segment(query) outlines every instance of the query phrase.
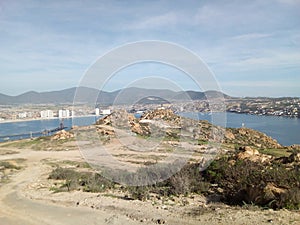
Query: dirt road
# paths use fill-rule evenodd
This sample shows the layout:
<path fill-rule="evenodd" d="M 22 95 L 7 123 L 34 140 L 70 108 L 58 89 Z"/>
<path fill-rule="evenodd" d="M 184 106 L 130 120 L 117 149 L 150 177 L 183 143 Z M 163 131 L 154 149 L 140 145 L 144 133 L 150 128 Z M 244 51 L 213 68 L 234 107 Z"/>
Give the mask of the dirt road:
<path fill-rule="evenodd" d="M 52 158 L 61 159 L 78 160 L 81 158 L 78 151 L 50 152 L 42 152 L 27 150 L 22 150 L 20 154 L 0 156 L 0 159 L 4 159 L 23 158 L 27 159 L 25 168 L 20 172 L 13 175 L 10 182 L 4 185 L 0 189 L 0 224 L 18 224 L 22 225 L 27 224 L 96 224 L 126 224 L 129 222 L 127 217 L 120 215 L 117 216 L 111 213 L 98 210 L 96 211 L 86 207 L 72 207 L 60 206 L 56 204 L 47 203 L 33 199 L 30 199 L 24 196 L 24 191 L 28 185 L 37 181 L 44 171 L 40 161 L 43 159 Z M 139 224 L 134 221 L 130 221 L 130 224 Z"/>

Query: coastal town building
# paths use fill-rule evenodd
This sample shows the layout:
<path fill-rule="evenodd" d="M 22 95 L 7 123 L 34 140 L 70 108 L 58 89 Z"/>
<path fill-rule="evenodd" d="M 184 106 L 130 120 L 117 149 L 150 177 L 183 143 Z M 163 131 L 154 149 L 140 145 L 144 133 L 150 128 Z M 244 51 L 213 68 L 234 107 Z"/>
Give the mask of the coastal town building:
<path fill-rule="evenodd" d="M 18 113 L 18 118 L 22 119 L 27 117 L 27 112 L 20 112 L 22 113 Z"/>
<path fill-rule="evenodd" d="M 58 117 L 61 118 L 69 118 L 70 116 L 70 111 L 68 110 L 59 110 L 58 113 Z"/>
<path fill-rule="evenodd" d="M 105 109 L 101 110 L 101 112 L 102 115 L 107 115 L 111 114 L 111 110 L 109 109 Z"/>
<path fill-rule="evenodd" d="M 100 109 L 99 108 L 95 108 L 95 115 L 98 116 L 100 115 Z"/>
<path fill-rule="evenodd" d="M 54 116 L 54 114 L 52 110 L 44 110 L 40 112 L 41 116 L 41 118 L 53 118 Z"/>

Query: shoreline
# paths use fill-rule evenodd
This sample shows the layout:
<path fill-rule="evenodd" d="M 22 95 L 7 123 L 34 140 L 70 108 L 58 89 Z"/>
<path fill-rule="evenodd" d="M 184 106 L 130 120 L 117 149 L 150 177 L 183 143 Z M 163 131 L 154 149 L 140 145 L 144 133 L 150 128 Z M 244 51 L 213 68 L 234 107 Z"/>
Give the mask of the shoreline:
<path fill-rule="evenodd" d="M 36 118 L 24 119 L 20 119 L 0 120 L 0 124 L 5 123 L 10 123 L 27 122 L 32 121 L 47 120 L 51 120 L 60 119 L 60 120 L 77 118 L 88 117 L 97 117 L 97 115 L 84 115 L 80 116 L 72 116 L 64 118 L 55 117 L 49 118 Z M 249 115 L 261 117 L 270 117 L 279 118 L 296 119 L 300 119 L 300 117 L 293 116 L 279 115 L 260 114 L 241 112 L 237 112 L 227 111 L 223 113 L 226 113 L 242 115 Z M 98 117 L 104 116 L 106 115 L 98 115 Z M 199 113 L 201 113 L 200 111 Z"/>
<path fill-rule="evenodd" d="M 230 111 L 226 111 L 226 113 L 241 114 L 252 115 L 262 117 L 272 117 L 281 118 L 296 119 L 300 119 L 300 117 L 296 116 L 288 115 L 280 115 L 264 114 L 260 114 L 245 112 L 240 112 Z"/>
<path fill-rule="evenodd" d="M 47 118 L 36 118 L 24 119 L 8 120 L 0 120 L 0 124 L 5 123 L 10 123 L 27 122 L 34 121 L 49 120 L 53 120 L 57 119 L 61 120 L 68 119 L 78 118 L 87 117 L 97 117 L 99 116 L 95 115 L 81 115 L 83 116 L 78 116 L 62 118 L 57 117 Z M 100 116 L 98 117 L 103 116 L 104 115 L 98 115 Z"/>

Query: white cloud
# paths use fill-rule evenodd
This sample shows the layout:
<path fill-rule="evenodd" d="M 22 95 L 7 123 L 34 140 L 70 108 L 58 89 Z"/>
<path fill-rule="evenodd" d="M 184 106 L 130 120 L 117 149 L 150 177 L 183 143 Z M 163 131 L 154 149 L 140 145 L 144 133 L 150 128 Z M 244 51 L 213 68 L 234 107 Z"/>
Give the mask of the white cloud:
<path fill-rule="evenodd" d="M 285 97 L 289 96 L 291 97 L 295 96 L 299 96 L 299 84 L 300 80 L 296 76 L 293 80 L 283 79 L 283 75 L 280 79 L 271 77 L 267 80 L 253 80 L 247 81 L 243 79 L 236 81 L 227 81 L 221 82 L 221 86 L 223 91 L 227 94 L 234 96 L 261 96 L 280 97 L 285 96 Z"/>
<path fill-rule="evenodd" d="M 125 28 L 134 29 L 155 29 L 167 26 L 172 26 L 178 24 L 179 20 L 178 16 L 177 14 L 173 12 L 169 12 L 161 15 L 154 16 L 141 19 L 141 21 L 138 21 L 130 24 Z"/>
<path fill-rule="evenodd" d="M 300 0 L 277 0 L 279 3 L 291 5 L 300 5 Z"/>
<path fill-rule="evenodd" d="M 299 86 L 297 82 L 292 82 L 288 80 L 280 80 L 256 81 L 246 81 L 242 80 L 244 81 L 230 81 L 222 82 L 223 87 L 224 86 L 231 87 L 253 87 L 251 88 L 257 87 L 264 88 L 262 87 L 271 88 L 276 88 L 281 87 L 290 88 L 299 87 Z"/>
<path fill-rule="evenodd" d="M 249 34 L 238 35 L 231 38 L 233 40 L 242 40 L 240 41 L 248 40 L 246 41 L 250 40 L 259 39 L 270 37 L 272 36 L 272 34 L 262 33 L 247 33 Z"/>
<path fill-rule="evenodd" d="M 221 10 L 220 9 L 220 8 L 209 5 L 205 5 L 198 9 L 198 10 L 194 18 L 195 20 L 195 24 L 210 24 L 217 21 L 221 18 L 223 17 L 226 18 L 225 16 L 225 12 Z"/>
<path fill-rule="evenodd" d="M 298 52 L 286 52 L 274 51 L 270 51 L 265 53 L 265 55 L 261 55 L 256 57 L 246 58 L 248 59 L 243 60 L 228 62 L 228 66 L 239 68 L 239 70 L 251 70 L 264 69 L 269 68 L 273 70 L 277 68 L 291 67 L 292 68 L 296 67 L 300 67 L 299 61 L 300 63 L 300 53 Z"/>

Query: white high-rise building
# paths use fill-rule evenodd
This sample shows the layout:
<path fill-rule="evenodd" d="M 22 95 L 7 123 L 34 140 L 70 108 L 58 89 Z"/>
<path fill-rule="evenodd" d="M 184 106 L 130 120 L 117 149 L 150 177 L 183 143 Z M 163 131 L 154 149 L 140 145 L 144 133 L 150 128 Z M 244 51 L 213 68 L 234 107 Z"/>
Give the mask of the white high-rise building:
<path fill-rule="evenodd" d="M 58 117 L 61 118 L 66 118 L 70 117 L 70 111 L 68 110 L 59 110 L 58 113 Z"/>
<path fill-rule="evenodd" d="M 100 115 L 100 109 L 99 108 L 95 108 L 95 115 L 98 116 Z"/>
<path fill-rule="evenodd" d="M 52 110 L 44 110 L 40 112 L 41 116 L 41 118 L 53 118 L 54 116 L 54 114 Z"/>

